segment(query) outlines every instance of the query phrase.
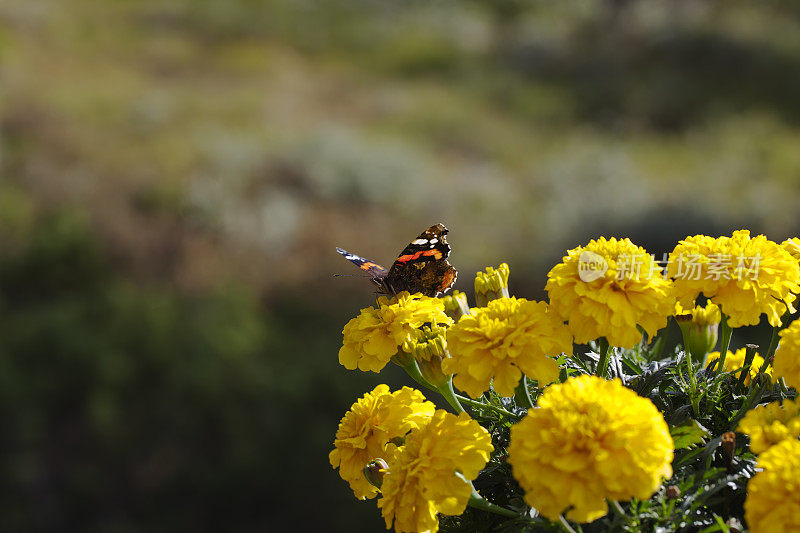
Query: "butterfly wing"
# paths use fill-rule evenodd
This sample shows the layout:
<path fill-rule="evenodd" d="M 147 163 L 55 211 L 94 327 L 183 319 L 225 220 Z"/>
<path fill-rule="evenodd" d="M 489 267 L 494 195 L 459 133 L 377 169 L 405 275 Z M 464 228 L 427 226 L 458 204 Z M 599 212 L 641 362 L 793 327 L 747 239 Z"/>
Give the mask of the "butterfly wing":
<path fill-rule="evenodd" d="M 456 280 L 457 270 L 446 260 L 450 252 L 450 247 L 446 240 L 447 228 L 442 224 L 436 224 L 424 231 L 403 250 L 393 264 L 386 277 L 386 285 L 395 293 L 406 290 L 413 294 L 419 292 L 428 296 L 436 296 L 450 289 Z"/>
<path fill-rule="evenodd" d="M 338 247 L 336 249 L 341 255 L 372 276 L 372 281 L 378 285 L 382 292 L 390 293 L 388 292 L 385 282 L 389 271 L 384 267 L 363 257 L 351 253 Z"/>

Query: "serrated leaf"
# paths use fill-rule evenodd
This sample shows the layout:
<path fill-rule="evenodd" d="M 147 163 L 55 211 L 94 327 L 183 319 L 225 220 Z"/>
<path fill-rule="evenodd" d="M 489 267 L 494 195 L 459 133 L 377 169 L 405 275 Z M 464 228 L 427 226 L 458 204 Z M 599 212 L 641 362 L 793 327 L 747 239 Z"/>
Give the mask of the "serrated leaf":
<path fill-rule="evenodd" d="M 702 443 L 704 438 L 710 434 L 708 430 L 695 420 L 691 420 L 686 423 L 669 429 L 674 442 L 675 449 L 689 448 L 695 445 Z"/>

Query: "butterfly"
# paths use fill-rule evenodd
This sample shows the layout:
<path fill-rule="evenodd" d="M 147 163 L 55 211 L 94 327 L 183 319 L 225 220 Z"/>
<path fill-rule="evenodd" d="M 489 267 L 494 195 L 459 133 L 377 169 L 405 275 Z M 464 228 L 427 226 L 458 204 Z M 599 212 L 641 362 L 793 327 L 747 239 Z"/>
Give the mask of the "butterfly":
<path fill-rule="evenodd" d="M 411 294 L 418 293 L 434 297 L 449 290 L 455 282 L 458 272 L 447 260 L 451 248 L 446 241 L 447 228 L 442 224 L 436 224 L 427 229 L 405 247 L 388 270 L 381 265 L 337 247 L 336 250 L 347 259 L 372 276 L 372 282 L 378 286 L 380 292 L 390 296 L 406 290 Z"/>

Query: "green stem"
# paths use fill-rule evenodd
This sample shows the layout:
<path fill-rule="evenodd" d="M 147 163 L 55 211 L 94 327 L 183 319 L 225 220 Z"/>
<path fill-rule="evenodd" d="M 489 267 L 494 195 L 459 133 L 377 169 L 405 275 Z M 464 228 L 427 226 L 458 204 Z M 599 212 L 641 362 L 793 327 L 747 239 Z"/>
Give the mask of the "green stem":
<path fill-rule="evenodd" d="M 457 414 L 465 412 L 454 392 L 452 382 L 452 377 L 444 384 L 440 387 L 436 387 L 423 377 L 416 360 L 413 356 L 401 352 L 391 360 L 402 367 L 411 378 L 419 384 L 433 391 L 440 393 Z"/>
<path fill-rule="evenodd" d="M 460 403 L 454 391 L 452 383 L 452 379 L 449 379 L 442 387 L 438 388 L 439 393 L 443 396 L 448 403 L 458 414 L 466 412 L 463 407 Z"/>
<path fill-rule="evenodd" d="M 759 374 L 765 374 L 769 365 L 770 365 L 772 357 L 767 357 L 763 359 L 765 360 L 764 361 L 759 370 Z"/>
<path fill-rule="evenodd" d="M 697 384 L 691 352 L 686 349 L 685 355 L 687 370 L 689 377 L 689 397 L 695 419 L 698 419 L 699 415 L 699 396 L 697 393 Z"/>
<path fill-rule="evenodd" d="M 773 329 L 771 338 L 767 353 L 764 356 L 765 361 L 769 360 L 775 353 L 778 344 L 779 338 L 779 333 L 780 325 L 772 328 Z"/>
<path fill-rule="evenodd" d="M 720 340 L 721 338 L 720 356 L 715 367 L 715 371 L 722 372 L 724 368 L 724 365 L 727 354 L 729 348 L 732 335 L 732 329 L 728 324 L 726 315 L 723 312 L 720 327 Z"/>
<path fill-rule="evenodd" d="M 513 518 L 518 518 L 522 515 L 516 512 L 497 505 L 487 501 L 481 496 L 478 493 L 470 481 L 466 480 L 461 474 L 457 472 L 456 475 L 465 481 L 467 481 L 472 489 L 472 492 L 468 501 L 468 506 L 503 516 Z"/>
<path fill-rule="evenodd" d="M 696 378 L 694 370 L 693 361 L 692 356 L 690 351 L 686 350 L 685 353 L 685 357 L 687 369 L 689 376 L 690 386 L 693 392 L 696 388 Z"/>
<path fill-rule="evenodd" d="M 518 385 L 515 390 L 514 397 L 517 404 L 528 409 L 533 408 L 534 405 L 530 396 L 528 388 L 527 376 L 523 373 Z"/>
<path fill-rule="evenodd" d="M 414 357 L 403 352 L 400 352 L 392 358 L 392 361 L 399 366 L 401 366 L 412 379 L 422 386 L 434 391 L 440 392 L 439 389 L 425 379 L 422 375 L 418 365 Z"/>
<path fill-rule="evenodd" d="M 596 375 L 604 379 L 606 376 L 609 360 L 609 344 L 606 338 L 602 337 L 603 338 L 598 339 L 600 355 L 596 371 Z"/>
<path fill-rule="evenodd" d="M 509 417 L 519 418 L 519 416 L 513 413 L 502 408 L 496 406 L 471 399 L 457 394 L 456 397 L 462 404 L 466 404 L 474 408 L 480 408 L 494 411 L 499 414 Z"/>
<path fill-rule="evenodd" d="M 737 389 L 743 386 L 746 379 L 750 374 L 750 369 L 756 353 L 757 345 L 751 344 L 746 344 L 746 353 L 743 366 L 740 372 L 740 375 L 737 381 Z"/>

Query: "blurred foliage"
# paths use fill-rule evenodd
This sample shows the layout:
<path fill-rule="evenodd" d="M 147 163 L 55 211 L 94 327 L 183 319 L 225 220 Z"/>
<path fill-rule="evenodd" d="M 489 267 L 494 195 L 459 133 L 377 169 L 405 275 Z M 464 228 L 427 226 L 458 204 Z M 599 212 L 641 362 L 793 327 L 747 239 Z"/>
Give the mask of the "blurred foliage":
<path fill-rule="evenodd" d="M 68 2 L 10 0 L 0 3 L 0 355 L 3 473 L 0 479 L 0 510 L 11 527 L 45 530 L 275 529 L 298 515 L 332 530 L 381 529 L 372 504 L 352 502 L 325 461 L 338 418 L 377 377 L 334 371 L 341 327 L 372 295 L 361 277 L 331 279 L 331 272 L 353 272 L 332 249 L 335 244 L 388 263 L 409 239 L 434 222 L 446 223 L 462 290 L 482 266 L 508 261 L 517 273 L 515 291 L 529 297 L 542 296 L 544 273 L 566 250 L 603 233 L 629 237 L 658 255 L 689 233 L 721 234 L 743 226 L 781 241 L 800 229 L 800 102 L 800 6 L 794 1 L 616 0 L 565 2 L 501 0 L 383 2 L 379 0 L 77 0 Z"/>
<path fill-rule="evenodd" d="M 285 314 L 277 318 L 243 288 L 227 287 L 209 293 L 185 294 L 163 286 L 140 286 L 123 279 L 94 236 L 85 216 L 71 211 L 32 213 L 26 197 L 15 189 L 0 189 L 0 205 L 15 199 L 15 209 L 4 211 L 0 234 L 6 245 L 0 254 L 0 423 L 4 427 L 0 443 L 0 507 L 4 529 L 16 531 L 161 531 L 190 528 L 196 530 L 270 530 L 287 526 L 287 514 L 303 514 L 324 481 L 307 486 L 327 465 L 325 448 L 341 406 L 328 404 L 338 387 L 296 354 L 331 350 L 328 339 L 336 337 L 336 330 L 319 323 L 325 316 L 301 304 L 284 303 Z M 300 422 L 311 426 L 293 435 L 287 431 Z M 312 331 L 325 331 L 325 337 L 309 340 Z M 332 518 L 319 516 L 320 526 Z"/>
<path fill-rule="evenodd" d="M 0 6 L 0 57 L 5 71 L 0 88 L 3 174 L 48 198 L 86 205 L 107 238 L 128 252 L 136 270 L 152 271 L 162 249 L 177 246 L 180 254 L 157 273 L 188 284 L 208 284 L 226 272 L 255 285 L 323 283 L 339 258 L 329 252 L 331 244 L 358 242 L 381 261 L 388 261 L 408 237 L 439 220 L 451 226 L 461 268 L 472 271 L 506 259 L 534 280 L 568 247 L 604 233 L 645 225 L 675 240 L 692 231 L 722 232 L 744 225 L 780 241 L 800 228 L 799 105 L 800 12 L 794 2 L 701 1 L 613 0 L 590 2 L 412 0 L 408 2 L 281 0 L 79 0 L 69 5 L 12 0 Z M 251 265 L 268 257 L 271 276 Z M 221 245 L 228 261 L 213 258 Z"/>

